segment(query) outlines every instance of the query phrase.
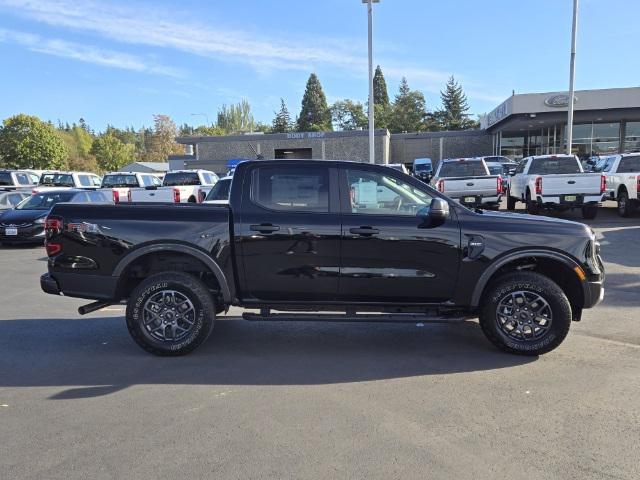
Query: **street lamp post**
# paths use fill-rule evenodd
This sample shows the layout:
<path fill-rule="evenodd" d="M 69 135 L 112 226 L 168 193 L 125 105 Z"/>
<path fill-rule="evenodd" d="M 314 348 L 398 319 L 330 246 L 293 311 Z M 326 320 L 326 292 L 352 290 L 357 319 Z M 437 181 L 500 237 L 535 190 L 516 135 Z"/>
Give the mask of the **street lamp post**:
<path fill-rule="evenodd" d="M 374 136 L 375 132 L 374 117 L 373 75 L 373 66 L 372 43 L 372 30 L 373 26 L 372 17 L 372 3 L 379 3 L 379 0 L 362 0 L 362 3 L 367 3 L 368 19 L 368 68 L 369 90 L 368 113 L 369 154 L 369 162 L 373 164 L 375 161 L 375 149 Z"/>
<path fill-rule="evenodd" d="M 578 0 L 573 0 L 573 12 L 572 35 L 571 47 L 570 64 L 569 94 L 568 103 L 568 114 L 567 137 L 567 155 L 572 153 L 573 128 L 574 106 L 574 85 L 575 67 L 576 45 L 577 32 L 578 12 Z"/>

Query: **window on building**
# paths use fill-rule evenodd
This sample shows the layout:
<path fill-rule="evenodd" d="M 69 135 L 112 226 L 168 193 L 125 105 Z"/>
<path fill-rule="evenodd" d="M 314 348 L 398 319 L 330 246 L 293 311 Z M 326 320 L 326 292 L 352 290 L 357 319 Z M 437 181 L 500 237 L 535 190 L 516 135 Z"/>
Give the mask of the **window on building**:
<path fill-rule="evenodd" d="M 616 123 L 593 123 L 592 143 L 591 154 L 594 155 L 605 155 L 617 153 L 620 151 L 620 123 L 616 122 Z"/>
<path fill-rule="evenodd" d="M 626 122 L 626 129 L 624 147 L 624 152 L 629 153 L 640 152 L 640 122 Z"/>

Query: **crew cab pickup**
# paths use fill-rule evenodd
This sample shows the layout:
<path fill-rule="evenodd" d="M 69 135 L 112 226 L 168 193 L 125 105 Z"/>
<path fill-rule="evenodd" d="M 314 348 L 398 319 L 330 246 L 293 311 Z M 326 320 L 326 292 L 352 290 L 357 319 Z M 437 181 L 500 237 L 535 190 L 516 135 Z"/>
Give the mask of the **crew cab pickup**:
<path fill-rule="evenodd" d="M 94 300 L 78 310 L 83 314 L 126 301 L 126 322 L 131 336 L 143 348 L 157 355 L 179 355 L 193 350 L 210 335 L 215 317 L 234 305 L 258 311 L 242 315 L 249 320 L 377 321 L 398 322 L 458 321 L 478 317 L 486 338 L 505 351 L 528 355 L 542 354 L 556 348 L 566 336 L 572 320 L 580 320 L 582 310 L 597 305 L 603 297 L 603 267 L 595 234 L 584 224 L 548 218 L 468 209 L 418 180 L 381 165 L 321 160 L 256 160 L 239 163 L 233 177 L 228 204 L 133 204 L 101 205 L 57 204 L 45 220 L 48 272 L 40 278 L 44 292 Z"/>
<path fill-rule="evenodd" d="M 131 201 L 132 194 L 132 190 L 137 189 L 146 189 L 147 187 L 156 188 L 162 185 L 162 181 L 154 175 L 146 173 L 130 172 L 113 172 L 105 174 L 102 180 L 101 189 L 107 192 L 111 197 L 115 203 L 126 202 Z"/>
<path fill-rule="evenodd" d="M 501 175 L 491 175 L 486 163 L 482 158 L 461 158 L 459 159 L 445 159 L 439 163 L 431 183 L 442 193 L 468 207 L 483 207 L 498 208 L 503 192 L 503 181 Z"/>
<path fill-rule="evenodd" d="M 166 174 L 161 187 L 147 187 L 144 189 L 134 189 L 130 195 L 130 201 L 135 202 L 190 203 L 199 203 L 203 201 L 208 193 L 218 180 L 218 176 L 214 172 L 203 170 L 182 170 L 178 171 L 171 171 Z"/>
<path fill-rule="evenodd" d="M 53 189 L 58 190 L 62 188 L 98 189 L 101 185 L 101 178 L 96 174 L 88 172 L 62 172 L 57 171 L 53 172 L 46 172 L 42 173 L 38 185 L 33 189 L 33 193 L 38 193 Z"/>
<path fill-rule="evenodd" d="M 527 212 L 531 214 L 537 214 L 543 209 L 567 210 L 581 207 L 583 219 L 592 219 L 596 217 L 605 189 L 605 176 L 589 173 L 584 173 L 582 165 L 578 158 L 573 155 L 542 155 L 524 158 L 518 166 L 515 173 L 510 182 L 507 200 L 507 210 L 515 210 L 516 202 L 521 201 L 525 203 Z"/>
<path fill-rule="evenodd" d="M 27 171 L 7 170 L 0 170 L 0 191 L 21 190 L 31 190 L 36 185 L 38 181 L 36 176 Z"/>
<path fill-rule="evenodd" d="M 617 209 L 620 216 L 627 217 L 631 216 L 638 207 L 640 203 L 640 153 L 633 153 L 601 157 L 594 167 L 594 171 L 606 176 L 606 186 L 605 199 L 608 199 L 617 201 Z"/>

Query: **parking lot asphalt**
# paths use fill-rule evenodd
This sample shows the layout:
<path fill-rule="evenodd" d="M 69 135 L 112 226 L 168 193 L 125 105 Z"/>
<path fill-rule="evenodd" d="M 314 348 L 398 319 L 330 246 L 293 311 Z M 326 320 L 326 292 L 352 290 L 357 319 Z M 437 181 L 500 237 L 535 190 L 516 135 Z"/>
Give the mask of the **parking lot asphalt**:
<path fill-rule="evenodd" d="M 638 479 L 640 470 L 640 215 L 623 220 L 609 207 L 590 223 L 601 239 L 607 274 L 605 301 L 595 309 L 585 311 L 582 322 L 573 324 L 567 340 L 556 350 L 542 357 L 526 358 L 500 353 L 484 338 L 476 322 L 451 325 L 282 323 L 253 323 L 240 320 L 237 308 L 218 321 L 208 342 L 186 358 L 159 358 L 146 354 L 129 338 L 119 305 L 81 318 L 74 310 L 86 301 L 47 295 L 39 290 L 38 277 L 47 267 L 43 248 L 0 247 L 0 479 L 322 478 L 415 479 Z M 560 216 L 580 220 L 578 213 Z"/>

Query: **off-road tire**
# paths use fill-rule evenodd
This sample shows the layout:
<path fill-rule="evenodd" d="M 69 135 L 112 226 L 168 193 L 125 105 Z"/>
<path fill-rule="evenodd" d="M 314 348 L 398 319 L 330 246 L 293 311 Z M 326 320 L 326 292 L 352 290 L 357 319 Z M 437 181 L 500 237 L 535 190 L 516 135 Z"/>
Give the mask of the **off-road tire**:
<path fill-rule="evenodd" d="M 146 351 L 158 356 L 177 356 L 184 355 L 192 351 L 204 342 L 211 333 L 215 319 L 216 307 L 215 300 L 204 283 L 194 276 L 181 272 L 166 272 L 153 275 L 147 278 L 138 285 L 129 298 L 126 311 L 126 321 L 129 332 L 135 342 Z M 193 323 L 185 337 L 176 340 L 168 339 L 162 340 L 154 337 L 144 325 L 145 316 L 144 308 L 148 300 L 162 291 L 173 291 L 186 298 L 190 301 L 193 307 Z"/>
<path fill-rule="evenodd" d="M 483 332 L 490 342 L 500 349 L 508 353 L 531 356 L 539 355 L 549 352 L 559 346 L 565 338 L 569 330 L 572 319 L 572 312 L 570 303 L 563 291 L 558 285 L 546 276 L 533 272 L 518 272 L 504 274 L 492 282 L 483 295 L 484 300 L 481 307 L 480 324 Z M 499 304 L 510 294 L 522 291 L 531 292 L 541 296 L 548 304 L 552 313 L 552 320 L 548 330 L 543 336 L 534 339 L 518 340 L 508 335 L 500 326 L 497 312 Z"/>
<path fill-rule="evenodd" d="M 596 218 L 598 211 L 598 205 L 584 205 L 582 208 L 582 215 L 583 219 L 591 220 Z"/>

